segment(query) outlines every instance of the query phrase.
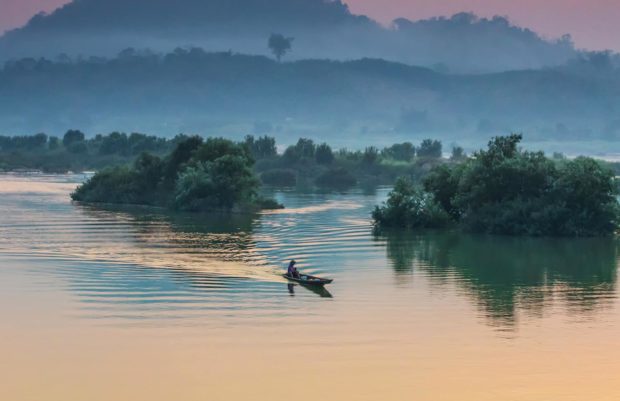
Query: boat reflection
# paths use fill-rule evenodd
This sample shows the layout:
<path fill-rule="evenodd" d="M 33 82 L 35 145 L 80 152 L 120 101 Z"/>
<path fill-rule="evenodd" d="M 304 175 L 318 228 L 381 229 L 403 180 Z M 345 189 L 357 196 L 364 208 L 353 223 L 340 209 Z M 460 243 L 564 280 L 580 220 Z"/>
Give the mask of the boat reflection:
<path fill-rule="evenodd" d="M 316 286 L 299 284 L 295 284 L 289 283 L 287 285 L 288 291 L 291 296 L 295 296 L 295 287 L 301 287 L 314 293 L 318 295 L 322 298 L 333 298 L 333 295 L 323 286 Z"/>

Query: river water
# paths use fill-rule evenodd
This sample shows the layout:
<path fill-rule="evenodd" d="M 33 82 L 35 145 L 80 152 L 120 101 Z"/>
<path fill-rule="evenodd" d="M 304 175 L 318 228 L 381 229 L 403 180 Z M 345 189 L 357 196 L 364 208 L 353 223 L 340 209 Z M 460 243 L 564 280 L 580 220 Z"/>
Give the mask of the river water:
<path fill-rule="evenodd" d="M 253 217 L 169 214 L 142 208 L 97 208 L 70 203 L 69 194 L 84 176 L 1 175 L 0 188 L 0 400 L 316 400 L 617 400 L 620 396 L 620 308 L 617 281 L 620 245 L 615 239 L 530 239 L 468 235 L 442 232 L 373 234 L 368 213 L 386 197 L 387 189 L 331 194 L 273 193 L 287 208 Z M 279 276 L 290 258 L 296 258 L 302 271 L 330 277 L 336 281 L 323 292 L 289 284 Z"/>

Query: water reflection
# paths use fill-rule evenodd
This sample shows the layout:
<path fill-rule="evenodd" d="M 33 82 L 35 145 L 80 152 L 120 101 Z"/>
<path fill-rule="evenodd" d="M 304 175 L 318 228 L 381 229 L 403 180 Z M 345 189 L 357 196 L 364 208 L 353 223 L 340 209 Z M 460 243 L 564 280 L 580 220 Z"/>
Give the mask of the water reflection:
<path fill-rule="evenodd" d="M 302 284 L 298 285 L 291 283 L 287 284 L 288 291 L 291 296 L 295 296 L 295 288 L 300 287 L 313 293 L 318 295 L 322 298 L 333 298 L 332 294 L 324 287 L 320 286 L 304 285 Z"/>
<path fill-rule="evenodd" d="M 255 232 L 260 225 L 261 216 L 248 214 L 201 214 L 171 213 L 140 207 L 109 205 L 98 206 L 84 205 L 75 205 L 83 214 L 94 220 L 103 221 L 111 219 L 128 222 L 131 226 L 132 249 L 163 250 L 165 255 L 156 255 L 167 261 L 169 268 L 171 255 L 175 260 L 183 260 L 182 267 L 168 269 L 177 283 L 185 283 L 191 287 L 206 291 L 217 289 L 225 289 L 229 291 L 254 291 L 260 293 L 261 287 L 275 289 L 267 283 L 280 281 L 277 266 L 270 265 L 266 256 L 267 247 L 258 243 L 257 238 L 265 240 L 268 235 Z M 323 287 L 288 284 L 288 292 L 295 296 L 295 287 L 300 287 L 323 298 L 332 298 L 332 294 Z M 211 264 L 220 264 L 224 262 L 238 263 L 221 274 L 215 274 Z M 131 281 L 131 287 L 138 291 L 144 287 L 139 282 Z M 304 208 L 303 214 L 311 212 L 314 208 Z M 152 288 L 152 283 L 146 282 L 147 287 Z M 142 257 L 141 263 L 145 263 L 145 257 Z"/>
<path fill-rule="evenodd" d="M 321 300 L 333 298 L 327 289 L 289 285 L 281 276 L 288 260 L 295 258 L 305 273 L 336 278 L 337 297 L 328 305 L 359 311 L 370 305 L 392 312 L 415 299 L 420 310 L 445 296 L 457 296 L 457 308 L 474 303 L 485 320 L 501 327 L 513 327 L 521 315 L 543 316 L 556 307 L 563 309 L 574 319 L 591 319 L 597 311 L 607 309 L 616 295 L 616 274 L 618 262 L 618 242 L 612 239 L 532 239 L 462 235 L 457 233 L 388 233 L 372 236 L 369 211 L 386 197 L 387 189 L 369 193 L 359 190 L 344 194 L 324 194 L 281 192 L 273 194 L 287 209 L 260 215 L 211 215 L 177 214 L 136 207 L 96 207 L 71 204 L 67 195 L 79 179 L 8 178 L 2 187 L 0 223 L 0 264 L 11 258 L 26 260 L 27 270 L 35 277 L 61 278 L 70 292 L 86 305 L 85 315 L 96 318 L 125 316 L 129 319 L 167 318 L 224 315 L 282 316 L 302 310 L 319 312 L 323 307 Z"/>
<path fill-rule="evenodd" d="M 546 308 L 560 300 L 570 310 L 584 319 L 596 310 L 610 305 L 616 294 L 616 286 L 619 249 L 618 240 L 611 238 L 567 239 L 551 239 L 464 235 L 459 233 L 447 233 L 427 232 L 419 235 L 400 232 L 388 232 L 380 235 L 375 239 L 385 242 L 390 263 L 398 276 L 411 274 L 416 270 L 426 273 L 434 285 L 441 286 L 456 282 L 464 292 L 475 299 L 485 315 L 498 324 L 514 324 L 520 310 L 528 314 L 542 316 Z"/>
<path fill-rule="evenodd" d="M 170 252 L 176 252 L 177 257 L 182 254 L 205 258 L 214 257 L 222 261 L 232 261 L 256 264 L 260 264 L 260 255 L 255 254 L 256 243 L 253 237 L 254 226 L 257 222 L 258 216 L 246 214 L 202 214 L 172 213 L 139 207 L 113 206 L 114 205 L 99 206 L 79 205 L 74 205 L 88 220 L 99 221 L 103 224 L 116 222 L 128 224 L 132 244 L 140 249 L 159 250 Z"/>

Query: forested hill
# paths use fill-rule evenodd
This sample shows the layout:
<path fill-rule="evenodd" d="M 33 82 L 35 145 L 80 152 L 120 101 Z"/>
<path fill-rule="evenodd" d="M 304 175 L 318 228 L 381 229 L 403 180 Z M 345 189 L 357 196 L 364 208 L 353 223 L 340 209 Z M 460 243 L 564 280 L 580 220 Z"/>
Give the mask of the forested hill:
<path fill-rule="evenodd" d="M 357 140 L 360 134 L 378 133 L 388 142 L 398 136 L 448 138 L 452 135 L 486 138 L 492 134 L 514 131 L 526 132 L 529 138 L 618 141 L 620 136 L 620 74 L 611 62 L 588 59 L 557 69 L 529 70 L 477 75 L 452 75 L 438 73 L 429 69 L 371 59 L 344 62 L 313 60 L 279 63 L 265 57 L 222 53 L 210 53 L 194 48 L 177 50 L 164 55 L 128 50 L 111 59 L 95 58 L 52 62 L 44 59 L 24 59 L 8 63 L 0 71 L 0 133 L 13 135 L 43 131 L 55 135 L 76 126 L 95 132 L 109 132 L 118 129 L 166 134 L 178 132 L 193 132 L 220 135 L 255 133 L 269 133 L 279 137 L 339 133 L 339 138 Z"/>
<path fill-rule="evenodd" d="M 251 54 L 267 54 L 266 37 L 275 31 L 295 38 L 294 58 L 314 58 L 347 59 L 369 57 L 446 69 L 455 72 L 484 72 L 560 65 L 578 55 L 569 36 L 548 41 L 529 29 L 516 26 L 503 17 L 480 18 L 470 13 L 460 13 L 450 17 L 440 17 L 416 21 L 398 18 L 388 28 L 365 16 L 351 13 L 346 4 L 337 0 L 75 0 L 49 14 L 38 14 L 23 27 L 7 33 L 0 41 L 0 60 L 28 56 L 54 56 L 63 52 L 69 55 L 109 56 L 127 47 L 150 48 L 159 51 L 168 51 L 177 46 L 194 45 L 213 51 L 231 50 Z"/>

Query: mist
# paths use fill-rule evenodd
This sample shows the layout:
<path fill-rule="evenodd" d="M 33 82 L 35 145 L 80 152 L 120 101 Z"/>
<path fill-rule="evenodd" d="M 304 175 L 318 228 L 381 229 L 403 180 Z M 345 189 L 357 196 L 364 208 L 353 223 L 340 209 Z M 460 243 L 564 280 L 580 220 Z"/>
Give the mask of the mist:
<path fill-rule="evenodd" d="M 528 141 L 549 141 L 566 146 L 566 142 L 588 142 L 594 147 L 609 149 L 603 142 L 613 143 L 620 139 L 620 72 L 610 55 L 585 58 L 555 69 L 517 71 L 485 74 L 449 74 L 403 64 L 368 58 L 355 61 L 304 60 L 279 63 L 270 58 L 224 52 L 214 53 L 198 48 L 178 49 L 165 54 L 127 49 L 114 58 L 72 58 L 65 56 L 54 61 L 28 58 L 6 63 L 0 74 L 0 131 L 13 134 L 41 132 L 60 134 L 71 128 L 80 128 L 92 134 L 115 131 L 142 132 L 171 137 L 182 132 L 240 138 L 249 133 L 270 134 L 287 143 L 301 136 L 338 139 L 336 145 L 348 147 L 364 144 L 388 144 L 400 139 L 434 137 L 461 143 L 481 143 L 493 135 L 509 132 L 524 132 Z"/>
<path fill-rule="evenodd" d="M 545 40 L 529 29 L 517 27 L 504 17 L 480 18 L 470 13 L 462 13 L 449 17 L 440 17 L 417 21 L 399 18 L 386 27 L 366 16 L 352 14 L 345 3 L 338 1 L 310 0 L 181 0 L 176 2 L 136 0 L 76 0 L 47 15 L 40 14 L 32 18 L 24 27 L 8 32 L 0 40 L 0 60 L 24 57 L 53 57 L 59 54 L 111 57 L 126 47 L 148 48 L 158 51 L 168 51 L 177 46 L 197 46 L 209 51 L 230 51 L 266 56 L 265 38 L 275 31 L 295 37 L 294 59 L 323 58 L 346 60 L 368 57 L 434 68 L 455 73 L 490 72 L 561 65 L 578 55 L 569 35 L 553 40 Z"/>
<path fill-rule="evenodd" d="M 417 21 L 397 19 L 388 28 L 363 15 L 355 15 L 340 1 L 304 0 L 181 0 L 174 3 L 162 0 L 76 0 L 49 14 L 38 15 L 22 28 L 9 32 L 0 38 L 0 59 L 5 60 L 0 72 L 0 135 L 23 135 L 41 132 L 59 136 L 69 129 L 81 129 L 92 135 L 114 131 L 139 132 L 170 137 L 180 133 L 218 135 L 238 139 L 248 134 L 270 134 L 287 145 L 301 136 L 325 139 L 336 146 L 347 147 L 388 144 L 431 137 L 475 149 L 493 135 L 522 132 L 526 143 L 569 153 L 620 153 L 616 148 L 620 135 L 620 59 L 616 53 L 577 51 L 568 35 L 556 40 L 544 39 L 529 29 L 516 26 L 504 17 L 481 18 L 469 13 Z M 273 32 L 292 38 L 292 49 L 277 63 L 266 42 Z"/>

